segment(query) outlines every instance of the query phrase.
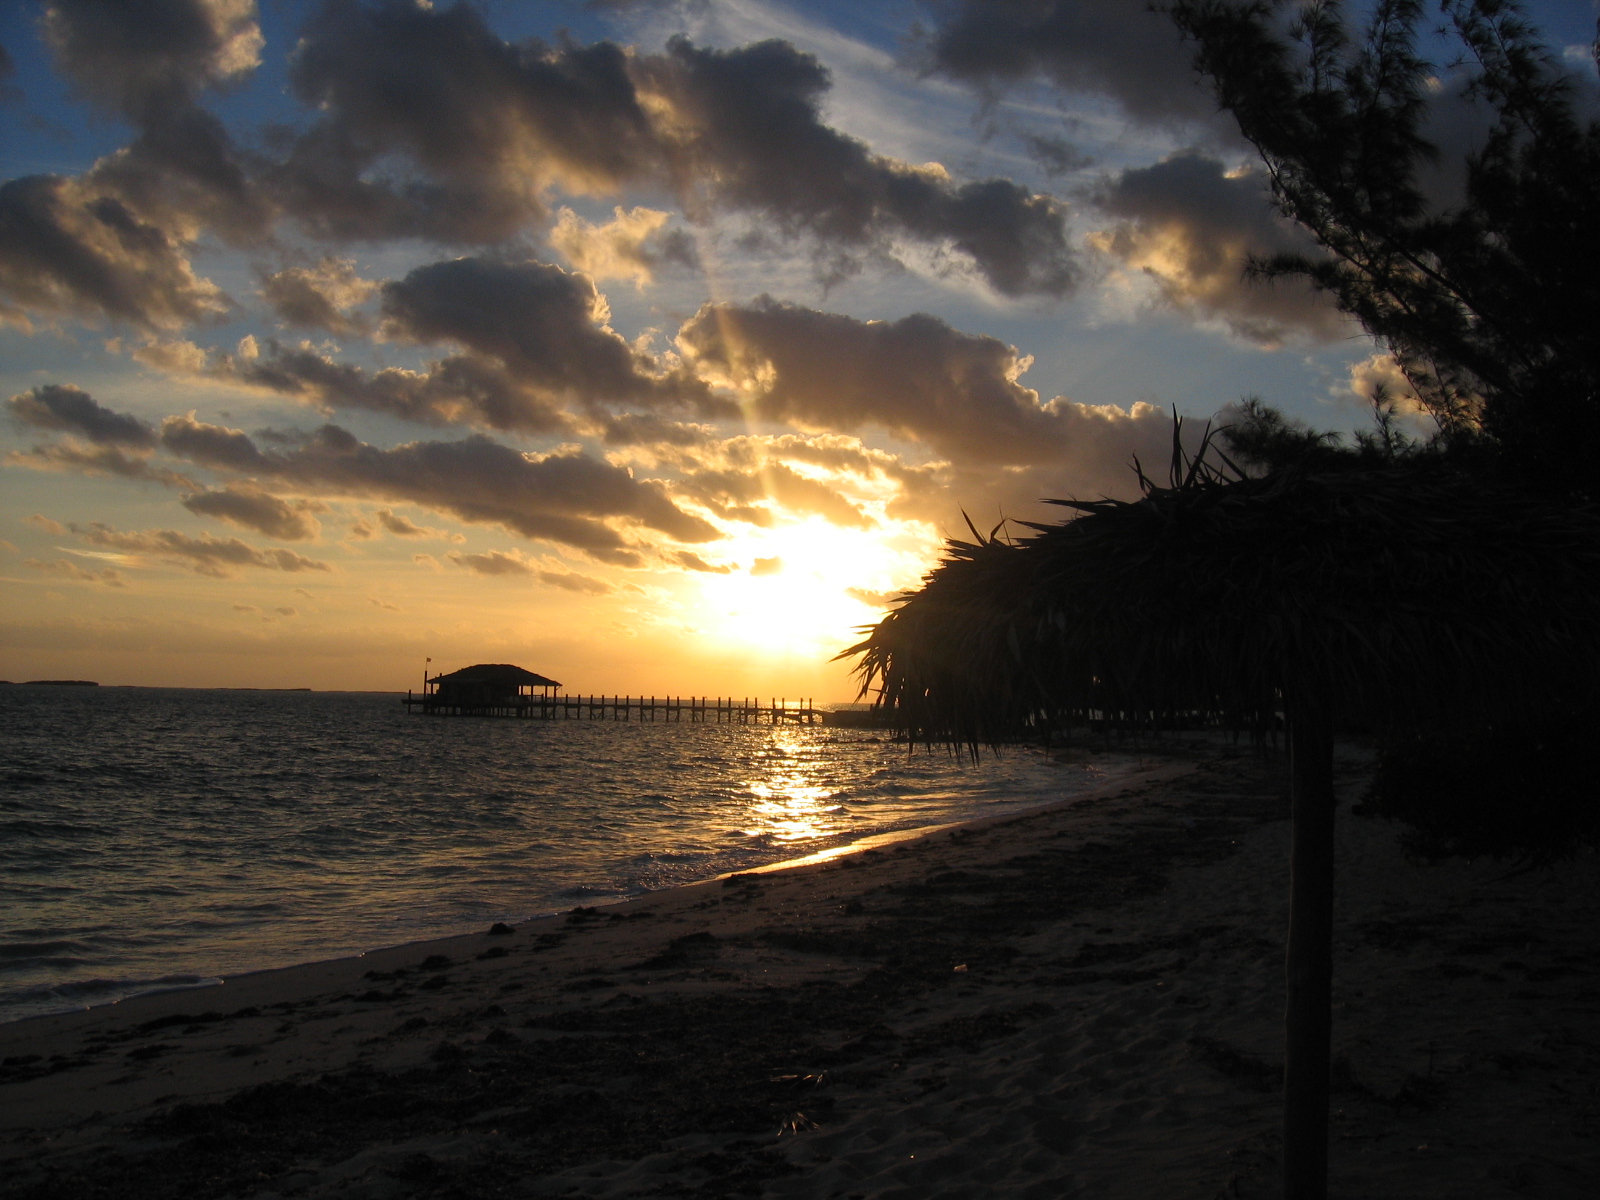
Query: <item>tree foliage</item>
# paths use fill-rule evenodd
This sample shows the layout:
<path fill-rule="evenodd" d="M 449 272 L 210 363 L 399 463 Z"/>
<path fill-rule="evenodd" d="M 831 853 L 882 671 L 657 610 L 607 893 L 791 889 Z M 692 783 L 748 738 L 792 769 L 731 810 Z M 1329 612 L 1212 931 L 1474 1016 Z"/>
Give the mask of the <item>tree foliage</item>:
<path fill-rule="evenodd" d="M 1260 276 L 1301 275 L 1329 293 L 1394 355 L 1422 403 L 1451 438 L 1482 434 L 1522 469 L 1600 495 L 1600 233 L 1593 209 L 1600 192 L 1600 122 L 1582 119 L 1575 87 L 1513 0 L 1442 0 L 1443 31 L 1461 52 L 1452 63 L 1431 63 L 1419 47 L 1426 10 L 1421 0 L 1378 0 L 1363 30 L 1354 29 L 1338 0 L 1312 0 L 1287 24 L 1273 0 L 1175 0 L 1169 12 L 1196 47 L 1196 64 L 1264 159 L 1279 207 L 1312 234 L 1327 253 L 1319 257 L 1282 255 L 1254 264 Z M 1455 88 L 1489 118 L 1480 141 L 1461 164 L 1465 189 L 1453 203 L 1431 197 L 1424 179 L 1442 153 L 1426 134 L 1431 108 L 1448 97 Z"/>

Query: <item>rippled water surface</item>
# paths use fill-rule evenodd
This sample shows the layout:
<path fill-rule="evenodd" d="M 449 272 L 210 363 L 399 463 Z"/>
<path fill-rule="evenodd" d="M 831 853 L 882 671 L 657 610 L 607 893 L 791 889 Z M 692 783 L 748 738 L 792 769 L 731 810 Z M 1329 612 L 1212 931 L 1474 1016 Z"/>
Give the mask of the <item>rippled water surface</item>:
<path fill-rule="evenodd" d="M 976 765 L 906 749 L 871 731 L 654 722 L 473 720 L 408 717 L 392 695 L 10 686 L 0 693 L 0 1021 L 109 1001 L 140 991 L 206 982 L 220 975 L 338 956 L 625 896 L 824 850 L 867 835 L 1009 811 L 1095 787 L 1121 764 L 1069 768 L 1024 750 Z"/>

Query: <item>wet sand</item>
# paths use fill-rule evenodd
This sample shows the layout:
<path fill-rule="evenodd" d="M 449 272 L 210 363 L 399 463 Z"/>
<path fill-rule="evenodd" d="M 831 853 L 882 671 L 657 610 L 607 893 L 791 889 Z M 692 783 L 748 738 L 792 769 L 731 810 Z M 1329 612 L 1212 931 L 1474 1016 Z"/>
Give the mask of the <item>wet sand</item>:
<path fill-rule="evenodd" d="M 0 1026 L 0 1194 L 21 1197 L 721 1197 L 871 1198 L 1271 1196 L 1275 1190 L 1288 824 L 1281 763 L 1245 756 L 1159 763 L 1139 778 L 1057 808 L 945 830 L 818 863 L 728 878 L 488 933 L 232 979 L 219 988 L 136 998 L 105 1009 Z M 1342 766 L 1331 1194 L 1343 1197 L 1588 1197 L 1600 1193 L 1600 873 L 1593 855 L 1555 870 L 1512 875 L 1495 862 L 1412 867 L 1395 850 L 1395 827 L 1347 814 L 1364 781 L 1357 759 Z"/>

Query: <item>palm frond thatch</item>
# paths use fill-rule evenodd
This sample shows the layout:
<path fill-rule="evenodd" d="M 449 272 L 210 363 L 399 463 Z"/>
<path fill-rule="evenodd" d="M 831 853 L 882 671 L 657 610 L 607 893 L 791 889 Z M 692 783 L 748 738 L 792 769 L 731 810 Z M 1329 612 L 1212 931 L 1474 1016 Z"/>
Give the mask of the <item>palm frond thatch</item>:
<path fill-rule="evenodd" d="M 1208 468 L 1179 471 L 1176 458 L 1171 487 L 1152 486 L 1139 501 L 1059 501 L 1080 515 L 1013 543 L 990 538 L 949 542 L 946 559 L 849 654 L 860 655 L 859 674 L 914 740 L 978 747 L 1097 710 L 1155 719 L 1200 712 L 1239 726 L 1268 719 L 1299 676 L 1329 696 L 1336 712 L 1395 721 L 1457 717 L 1530 703 L 1585 687 L 1594 676 L 1600 617 L 1600 512 L 1587 505 L 1556 506 L 1540 497 L 1427 464 L 1239 479 Z"/>

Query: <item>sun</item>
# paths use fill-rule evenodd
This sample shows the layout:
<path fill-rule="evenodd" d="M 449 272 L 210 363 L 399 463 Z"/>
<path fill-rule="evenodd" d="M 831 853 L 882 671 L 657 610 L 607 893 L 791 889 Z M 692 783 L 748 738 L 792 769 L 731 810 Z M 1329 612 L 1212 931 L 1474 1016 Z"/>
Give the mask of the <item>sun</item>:
<path fill-rule="evenodd" d="M 721 558 L 738 565 L 727 574 L 700 574 L 697 624 L 704 635 L 722 644 L 737 643 L 756 652 L 832 656 L 860 639 L 862 627 L 878 620 L 885 610 L 885 599 L 909 586 L 931 565 L 938 541 L 918 524 L 898 523 L 873 529 L 842 529 L 817 516 L 769 529 L 755 530 L 729 543 Z"/>

